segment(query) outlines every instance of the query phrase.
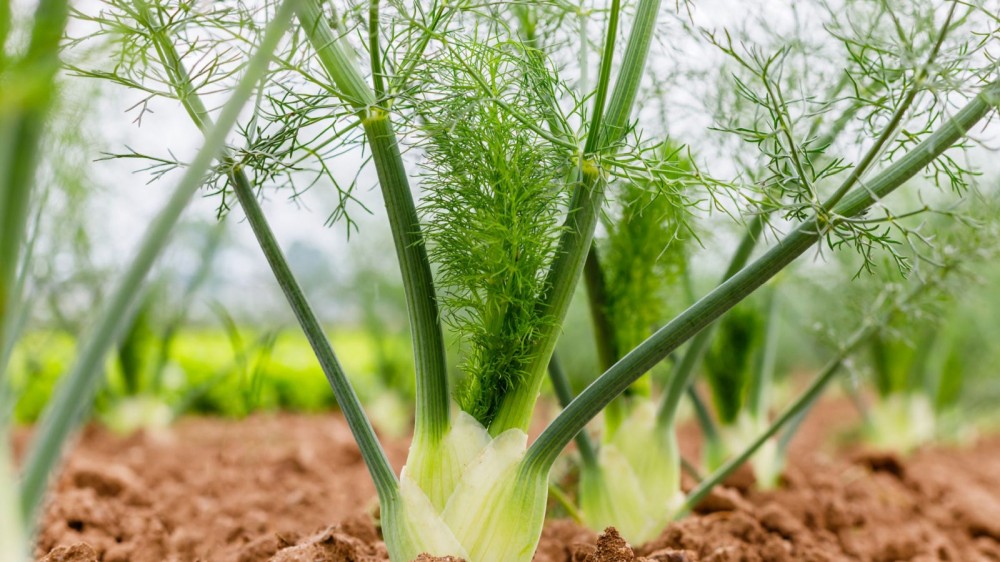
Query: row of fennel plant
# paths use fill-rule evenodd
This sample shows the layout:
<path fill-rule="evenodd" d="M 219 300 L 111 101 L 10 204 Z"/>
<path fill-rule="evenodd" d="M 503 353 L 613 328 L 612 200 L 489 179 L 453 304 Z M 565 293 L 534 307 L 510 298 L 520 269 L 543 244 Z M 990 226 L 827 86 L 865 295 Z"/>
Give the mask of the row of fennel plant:
<path fill-rule="evenodd" d="M 944 44 L 977 10 L 950 4 L 941 22 L 921 13 L 911 36 L 874 37 L 879 19 L 900 18 L 889 6 L 865 18 L 850 12 L 842 17 L 858 28 L 846 31 L 829 26 L 836 42 L 841 42 L 848 62 L 826 97 L 792 98 L 786 92 L 804 87 L 825 87 L 822 71 L 791 72 L 794 47 L 779 46 L 773 55 L 765 55 L 760 48 L 737 43 L 728 33 L 721 39 L 706 31 L 711 41 L 736 63 L 734 98 L 753 108 L 748 117 L 728 106 L 719 127 L 760 151 L 746 172 L 760 188 L 766 204 L 754 215 L 722 281 L 745 268 L 766 224 L 778 216 L 800 220 L 816 209 L 819 189 L 841 183 L 826 205 L 859 184 L 867 169 L 881 160 L 890 163 L 883 153 L 900 138 L 901 123 L 920 126 L 930 102 L 916 103 L 918 96 L 933 90 L 932 82 L 953 77 L 955 56 L 977 50 L 982 44 L 974 34 L 959 37 L 956 44 Z M 676 411 L 716 334 L 713 326 L 698 333 L 676 362 L 658 408 L 647 399 L 634 400 L 625 422 L 617 407 L 606 413 L 600 453 L 581 455 L 580 505 L 583 519 L 597 530 L 613 523 L 628 539 L 639 542 L 652 538 L 684 501 L 680 488 L 681 463 L 673 434 Z M 720 468 L 726 459 L 749 448 L 755 436 L 769 428 L 767 385 L 771 376 L 774 338 L 773 295 L 778 289 L 770 288 L 766 297 L 768 313 L 755 314 L 744 304 L 721 321 L 722 330 L 705 367 L 720 427 L 714 427 L 703 403 L 695 402 L 704 419 L 708 470 Z M 593 248 L 587 263 L 586 278 L 600 360 L 607 369 L 617 358 L 620 335 L 634 330 L 616 309 L 615 293 L 646 288 L 643 279 L 651 276 L 665 285 L 658 291 L 645 290 L 640 301 L 646 305 L 630 318 L 641 320 L 665 291 L 684 292 L 683 287 L 651 272 L 662 265 L 627 247 L 608 260 L 599 260 Z M 844 132 L 857 133 L 854 117 L 860 114 L 871 120 L 872 100 L 885 100 L 880 128 L 864 133 L 876 139 L 855 167 L 834 153 L 842 151 Z M 795 422 L 754 458 L 759 484 L 775 484 L 785 450 Z M 628 217 L 632 244 L 642 244 L 642 232 L 658 228 L 667 241 L 684 224 L 650 205 L 650 215 Z M 888 249 L 894 242 L 876 229 L 879 223 L 898 226 L 890 213 L 886 220 L 858 220 L 869 231 L 829 242 L 837 246 L 850 239 L 869 259 L 873 245 Z M 906 52 L 907 60 L 897 62 L 910 73 L 897 75 L 891 83 L 857 46 L 865 43 L 880 53 Z M 608 249 L 615 248 L 616 228 L 608 227 Z M 669 257 L 670 245 L 663 241 L 657 251 Z M 945 176 L 962 178 L 961 169 Z M 629 424 L 625 431 L 614 431 L 622 423 Z M 820 79 L 809 82 L 810 74 L 820 74 Z"/>
<path fill-rule="evenodd" d="M 630 180 L 664 190 L 681 180 L 710 194 L 714 186 L 705 174 L 676 164 L 662 142 L 646 142 L 633 116 L 663 7 L 658 0 L 638 0 L 631 15 L 615 0 L 607 8 L 596 84 L 581 97 L 566 86 L 544 40 L 525 41 L 506 24 L 518 15 L 541 26 L 559 5 L 514 3 L 357 1 L 334 13 L 320 0 L 288 0 L 277 13 L 293 8 L 298 21 L 277 58 L 256 55 L 240 81 L 241 95 L 259 83 L 256 110 L 243 130 L 246 146 L 226 149 L 207 182 L 221 193 L 226 206 L 237 200 L 329 381 L 374 480 L 381 507 L 382 529 L 392 560 L 403 562 L 423 552 L 463 557 L 471 562 L 531 560 L 542 529 L 550 470 L 563 449 L 598 414 L 645 373 L 818 243 L 871 242 L 853 221 L 941 157 L 996 108 L 1000 89 L 994 70 L 964 75 L 963 88 L 979 89 L 954 116 L 934 118 L 935 131 L 914 137 L 918 142 L 891 158 L 881 159 L 883 146 L 895 132 L 901 115 L 857 164 L 843 166 L 840 186 L 824 197 L 789 157 L 777 167 L 799 171 L 800 194 L 785 216 L 796 225 L 754 261 L 749 247 L 738 256 L 724 282 L 618 358 L 529 445 L 526 431 L 573 293 L 581 278 L 610 185 Z M 260 189 L 294 180 L 296 170 L 315 165 L 326 171 L 322 158 L 358 144 L 366 147 L 385 203 L 405 291 L 415 362 L 416 420 L 412 445 L 402 474 L 396 476 L 337 357 L 288 264 L 257 200 Z M 254 12 L 242 4 L 194 8 L 144 0 L 111 0 L 99 14 L 80 16 L 104 24 L 131 67 L 76 71 L 180 102 L 206 138 L 205 146 L 218 149 L 236 114 L 230 111 L 213 118 L 207 95 L 225 83 L 226 62 L 214 47 L 242 49 L 246 38 L 234 31 L 275 16 L 268 4 Z M 447 379 L 442 319 L 457 331 L 466 346 L 465 376 L 454 409 Z M 29 457 L 29 504 L 35 509 L 54 459 Z M 184 186 L 203 185 L 206 162 L 220 153 L 215 150 L 186 169 Z M 418 207 L 412 181 L 418 178 L 428 194 Z M 409 167 L 404 151 L 411 147 L 420 159 L 420 169 Z M 923 77 L 902 91 L 915 96 L 926 87 Z M 689 377 L 674 375 L 670 387 L 687 390 Z M 53 405 L 56 413 L 66 408 L 67 389 Z M 631 25 L 622 44 L 619 25 L 630 16 Z M 892 108 L 904 115 L 910 103 L 904 98 Z M 692 502 L 712 484 L 710 479 L 687 499 Z M 105 346 L 84 355 L 94 365 Z M 65 428 L 80 417 L 61 415 Z M 260 66 L 276 68 L 265 80 Z M 341 201 L 350 201 L 350 190 L 341 190 Z M 353 28 L 363 40 L 352 43 Z"/>

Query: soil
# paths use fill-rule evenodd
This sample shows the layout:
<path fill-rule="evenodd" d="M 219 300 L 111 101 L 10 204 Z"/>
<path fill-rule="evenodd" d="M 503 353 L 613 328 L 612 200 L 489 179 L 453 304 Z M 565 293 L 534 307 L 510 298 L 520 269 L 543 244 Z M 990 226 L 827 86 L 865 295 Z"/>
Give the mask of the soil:
<path fill-rule="evenodd" d="M 309 416 L 281 414 L 255 416 L 239 422 L 205 418 L 186 419 L 164 433 L 142 433 L 123 438 L 96 427 L 88 428 L 70 456 L 47 508 L 35 557 L 46 562 L 380 562 L 389 560 L 374 523 L 377 505 L 368 475 L 344 421 L 339 415 Z M 857 421 L 845 403 L 827 403 L 809 419 L 793 445 L 792 460 L 778 491 L 758 491 L 744 471 L 708 497 L 692 516 L 669 526 L 658 538 L 645 545 L 629 546 L 612 528 L 599 535 L 562 518 L 547 522 L 535 562 L 695 562 L 872 561 L 1000 561 L 1000 435 L 962 446 L 926 448 L 905 459 L 881 452 L 838 447 L 832 437 Z M 405 457 L 406 441 L 389 439 L 386 450 L 397 470 Z M 693 431 L 682 432 L 682 450 L 692 456 L 698 451 Z M 23 447 L 25 432 L 16 439 Z"/>

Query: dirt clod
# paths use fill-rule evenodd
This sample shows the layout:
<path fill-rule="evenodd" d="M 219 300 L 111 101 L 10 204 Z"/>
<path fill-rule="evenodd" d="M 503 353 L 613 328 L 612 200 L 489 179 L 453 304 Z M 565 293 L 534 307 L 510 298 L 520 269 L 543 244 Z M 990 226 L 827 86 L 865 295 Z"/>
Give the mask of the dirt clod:
<path fill-rule="evenodd" d="M 598 538 L 596 550 L 593 556 L 588 562 L 631 562 L 635 559 L 635 555 L 631 548 L 614 527 L 608 527 Z"/>
<path fill-rule="evenodd" d="M 58 547 L 52 550 L 48 555 L 43 558 L 41 562 L 98 562 L 97 554 L 87 543 L 78 543 L 74 545 Z"/>
<path fill-rule="evenodd" d="M 706 495 L 704 499 L 695 506 L 694 511 L 701 514 L 707 514 L 725 511 L 750 510 L 750 506 L 737 490 L 723 486 L 717 486 Z"/>

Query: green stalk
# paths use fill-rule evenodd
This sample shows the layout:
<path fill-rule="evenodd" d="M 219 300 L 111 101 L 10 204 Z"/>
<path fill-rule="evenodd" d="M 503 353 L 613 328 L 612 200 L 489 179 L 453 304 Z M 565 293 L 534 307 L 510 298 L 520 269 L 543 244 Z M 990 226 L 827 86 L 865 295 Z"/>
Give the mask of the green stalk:
<path fill-rule="evenodd" d="M 0 89 L 10 84 L 26 92 L 0 111 L 0 558 L 17 562 L 29 560 L 30 548 L 25 520 L 20 509 L 20 493 L 8 427 L 13 401 L 6 373 L 13 347 L 27 316 L 27 306 L 23 299 L 24 286 L 34 244 L 38 234 L 37 225 L 22 256 L 31 193 L 35 185 L 39 148 L 54 95 L 54 81 L 60 65 L 58 53 L 68 14 L 68 3 L 64 0 L 42 0 L 37 7 L 28 50 L 18 61 L 8 58 L 6 45 L 12 17 L 9 3 L 5 1 L 0 9 Z"/>
<path fill-rule="evenodd" d="M 591 242 L 584 266 L 584 277 L 600 366 L 602 370 L 606 370 L 621 358 L 615 333 L 608 314 L 608 298 L 606 284 L 597 248 Z M 599 79 L 593 122 L 586 141 L 585 154 L 597 150 L 603 108 L 611 62 L 613 55 L 614 33 L 616 27 L 619 7 L 617 2 L 612 4 L 612 10 Z M 623 131 L 621 124 L 629 118 L 630 109 L 625 115 L 620 115 L 620 110 L 616 110 L 611 119 L 612 125 L 604 136 L 616 143 Z M 634 79 L 638 84 L 642 76 L 642 68 L 633 73 L 630 68 L 623 67 L 622 74 L 618 79 L 620 84 L 623 80 Z M 641 49 L 640 43 L 630 41 L 626 53 L 626 61 L 630 58 L 628 51 Z M 648 42 L 644 53 L 632 52 L 631 57 L 640 57 L 645 60 L 648 50 Z M 619 98 L 611 105 L 614 109 L 625 101 Z M 615 97 L 626 95 L 616 88 Z M 647 10 L 653 7 L 648 2 Z M 629 75 L 625 75 L 625 70 L 629 70 Z M 584 43 L 580 49 L 586 49 Z"/>
<path fill-rule="evenodd" d="M 369 7 L 369 19 L 368 24 L 370 64 L 372 71 L 374 92 L 377 99 L 381 100 L 385 97 L 384 70 L 381 59 L 381 51 L 379 37 L 379 8 L 380 0 L 370 0 Z"/>
<path fill-rule="evenodd" d="M 604 116 L 606 99 L 609 87 L 611 70 L 614 56 L 620 10 L 620 0 L 612 0 L 606 32 L 605 41 L 592 115 L 589 131 L 584 150 L 584 154 L 592 154 L 597 150 L 597 146 L 601 133 L 602 120 Z"/>
<path fill-rule="evenodd" d="M 828 229 L 846 218 L 854 217 L 894 191 L 966 135 L 968 131 L 1000 103 L 1000 82 L 993 82 L 953 117 L 911 151 L 866 183 L 865 188 L 852 191 L 834 209 L 830 218 L 816 217 L 803 223 L 757 260 L 740 271 L 678 316 L 633 350 L 586 389 L 550 424 L 529 449 L 525 462 L 539 466 L 550 466 L 569 441 L 615 397 L 679 346 L 705 328 L 814 245 Z"/>
<path fill-rule="evenodd" d="M 223 149 L 228 134 L 235 124 L 241 110 L 252 94 L 255 85 L 266 72 L 270 58 L 291 21 L 292 11 L 295 1 L 291 0 L 282 3 L 268 27 L 259 47 L 247 64 L 244 76 L 235 87 L 232 95 L 222 109 L 217 124 L 207 133 L 205 142 L 179 182 L 176 190 L 160 213 L 156 216 L 142 240 L 137 253 L 100 312 L 92 333 L 84 342 L 74 366 L 61 382 L 45 411 L 26 459 L 21 494 L 21 511 L 24 522 L 35 521 L 50 478 L 58 463 L 64 445 L 73 430 L 85 417 L 103 375 L 102 362 L 124 326 L 123 318 L 128 318 L 140 294 L 144 280 L 156 259 L 166 245 L 170 234 L 188 203 L 203 183 L 206 172 Z"/>
<path fill-rule="evenodd" d="M 395 496 L 397 485 L 394 473 L 372 427 L 331 346 L 303 292 L 295 279 L 256 199 L 250 181 L 241 167 L 234 167 L 228 176 L 258 242 L 274 274 L 314 352 L 342 410 L 374 481 L 379 496 L 387 498 Z M 153 37 L 164 66 L 170 69 L 175 90 L 195 124 L 207 134 L 213 125 L 204 103 L 195 90 L 174 43 L 163 32 L 154 32 Z M 134 0 L 138 11 L 146 18 L 151 30 L 158 30 L 148 6 L 141 0 Z"/>
<path fill-rule="evenodd" d="M 705 447 L 710 448 L 714 447 L 718 448 L 722 446 L 721 438 L 719 430 L 705 401 L 695 385 L 689 385 L 686 391 L 693 406 L 696 418 L 703 437 L 705 441 Z M 663 431 L 658 426 L 657 431 Z"/>
<path fill-rule="evenodd" d="M 47 189 L 35 204 L 36 208 L 34 214 L 32 231 L 23 245 L 23 254 L 19 258 L 19 268 L 12 288 L 6 297 L 11 305 L 0 319 L 0 359 L 0 428 L 4 427 L 13 412 L 13 390 L 9 381 L 4 375 L 13 354 L 14 349 L 30 318 L 31 310 L 30 303 L 25 301 L 30 265 L 34 260 L 34 255 L 41 232 L 40 224 L 41 216 L 48 198 Z"/>
<path fill-rule="evenodd" d="M 608 108 L 603 120 L 602 143 L 591 147 L 591 150 L 604 150 L 618 142 L 625 133 L 643 77 L 661 3 L 661 0 L 640 0 L 636 8 L 635 18 L 631 29 L 614 91 L 608 104 Z"/>
<path fill-rule="evenodd" d="M 765 303 L 764 309 L 766 317 L 763 338 L 763 344 L 756 357 L 751 378 L 747 392 L 746 409 L 753 418 L 762 419 L 766 416 L 769 408 L 768 399 L 773 379 L 777 348 L 777 305 L 776 290 L 770 286 L 764 297 Z"/>
<path fill-rule="evenodd" d="M 562 407 L 566 407 L 573 399 L 573 393 L 567 377 L 561 366 L 556 353 L 553 353 L 548 366 L 550 378 L 554 391 L 559 402 Z M 580 431 L 575 438 L 583 464 L 590 467 L 596 467 L 597 463 L 597 456 L 595 448 L 589 436 L 586 431 Z"/>
<path fill-rule="evenodd" d="M 537 35 L 537 16 L 531 6 L 519 3 L 513 6 L 512 10 L 518 22 L 522 38 L 525 44 L 533 49 L 540 49 L 539 39 Z"/>
<path fill-rule="evenodd" d="M 357 68 L 339 36 L 326 23 L 321 2 L 317 0 L 304 0 L 298 5 L 298 17 L 322 64 L 338 89 L 337 93 L 357 111 L 368 140 L 388 215 L 398 259 L 408 306 L 416 373 L 416 398 L 415 435 L 420 439 L 428 439 L 435 444 L 444 436 L 450 426 L 447 369 L 443 337 L 432 273 L 419 220 L 396 136 L 387 111 L 377 105 L 378 99 Z"/>
<path fill-rule="evenodd" d="M 697 367 L 701 362 L 714 336 L 716 324 L 711 324 L 695 336 L 687 347 L 680 361 L 676 363 L 671 373 L 667 389 L 658 409 L 657 423 L 661 430 L 669 430 L 673 425 L 681 398 L 690 386 Z M 749 261 L 755 247 L 762 234 L 766 218 L 762 215 L 756 215 L 748 226 L 748 229 L 731 259 L 722 279 L 723 284 L 743 269 Z"/>
<path fill-rule="evenodd" d="M 380 499 L 388 501 L 398 493 L 398 484 L 394 472 L 354 390 L 346 376 L 322 328 L 304 294 L 294 277 L 245 175 L 241 171 L 232 175 L 234 190 L 270 266 L 314 351 L 350 427 L 374 482 Z"/>
<path fill-rule="evenodd" d="M 527 429 L 548 362 L 553 352 L 574 291 L 582 274 L 587 253 L 591 247 L 599 213 L 603 202 L 606 179 L 600 166 L 599 155 L 592 152 L 613 145 L 624 135 L 639 88 L 655 26 L 660 0 L 640 0 L 619 73 L 607 109 L 601 122 L 604 132 L 585 148 L 580 165 L 579 179 L 570 203 L 569 211 L 554 259 L 546 280 L 548 290 L 539 303 L 540 314 L 551 320 L 551 327 L 543 330 L 533 344 L 532 360 L 527 370 L 528 378 L 504 398 L 498 413 L 489 429 L 491 434 L 497 435 L 510 428 Z M 610 63 L 610 50 L 606 48 L 602 65 Z M 609 34 L 607 41 L 614 42 L 614 36 Z M 594 123 L 590 133 L 594 133 Z"/>
<path fill-rule="evenodd" d="M 610 320 L 609 307 L 610 301 L 607 291 L 606 279 L 600 260 L 599 251 L 596 244 L 592 242 L 586 258 L 583 274 L 592 326 L 594 331 L 594 339 L 598 360 L 598 366 L 601 372 L 605 371 L 620 359 L 617 333 Z M 604 412 L 604 439 L 610 438 L 614 434 L 626 415 L 626 404 L 620 399 L 611 402 Z"/>
<path fill-rule="evenodd" d="M 14 562 L 28 561 L 30 551 L 24 518 L 21 513 L 17 474 L 8 432 L 8 412 L 13 409 L 6 372 L 11 352 L 27 311 L 23 298 L 23 285 L 31 259 L 30 253 L 37 231 L 29 242 L 27 252 L 22 255 L 31 194 L 35 186 L 35 175 L 45 123 L 54 98 L 55 80 L 60 64 L 58 56 L 62 35 L 67 21 L 68 3 L 64 0 L 42 0 L 36 9 L 28 49 L 19 60 L 8 58 L 7 41 L 11 26 L 12 13 L 10 3 L 4 0 L 0 9 L 0 89 L 5 89 L 8 85 L 26 90 L 22 96 L 12 99 L 7 107 L 0 108 L 0 558 Z"/>
<path fill-rule="evenodd" d="M 592 324 L 595 334 L 595 341 L 600 369 L 606 370 L 620 359 L 620 355 L 614 328 L 611 323 L 608 308 L 609 302 L 606 283 L 600 259 L 599 252 L 595 244 L 591 244 L 584 267 L 584 278 Z"/>
<path fill-rule="evenodd" d="M 785 459 L 787 456 L 787 452 L 791 442 L 812 407 L 810 403 L 794 417 L 788 421 L 786 426 L 777 440 L 776 455 L 778 459 Z M 818 395 L 813 401 L 818 400 Z"/>

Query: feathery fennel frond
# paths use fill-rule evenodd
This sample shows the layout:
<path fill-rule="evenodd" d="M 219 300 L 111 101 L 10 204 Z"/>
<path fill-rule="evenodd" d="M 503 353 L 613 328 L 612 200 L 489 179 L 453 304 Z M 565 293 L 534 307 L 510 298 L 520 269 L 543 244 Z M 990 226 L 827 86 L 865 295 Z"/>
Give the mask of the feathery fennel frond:
<path fill-rule="evenodd" d="M 644 340 L 665 317 L 670 299 L 670 289 L 674 289 L 675 297 L 685 271 L 690 242 L 693 238 L 685 176 L 692 166 L 678 150 L 665 142 L 662 151 L 667 154 L 667 162 L 678 170 L 676 182 L 662 177 L 657 181 L 619 181 L 611 186 L 611 209 L 604 216 L 604 226 L 607 233 L 602 245 L 602 261 L 607 293 L 609 319 L 614 328 L 617 350 L 628 350 Z"/>
<path fill-rule="evenodd" d="M 274 2 L 247 3 L 237 0 L 226 0 L 203 5 L 174 0 L 151 2 L 148 11 L 142 12 L 125 0 L 103 0 L 95 9 L 73 13 L 85 32 L 69 39 L 74 53 L 69 65 L 73 75 L 96 79 L 145 96 L 127 110 L 134 115 L 133 123 L 140 128 L 165 100 L 182 102 L 195 97 L 205 102 L 208 116 L 218 109 L 211 104 L 232 86 L 244 71 L 247 54 L 273 14 Z M 327 90 L 316 84 L 301 48 L 302 38 L 294 34 L 280 46 L 266 80 L 262 80 L 252 117 L 238 126 L 239 138 L 229 148 L 232 158 L 215 166 L 204 180 L 209 195 L 218 197 L 218 215 L 226 213 L 234 200 L 229 175 L 236 167 L 248 173 L 256 187 L 286 190 L 292 199 L 318 183 L 333 185 L 338 198 L 330 214 L 330 222 L 344 221 L 348 234 L 357 227 L 350 213 L 357 208 L 368 211 L 354 196 L 355 182 L 344 184 L 335 175 L 326 162 L 361 143 L 354 112 Z M 156 154 L 130 148 L 125 152 L 105 155 L 106 159 L 125 158 L 141 162 L 138 172 L 147 173 L 153 182 L 188 166 L 172 153 Z M 176 43 L 176 50 L 163 50 L 166 40 Z M 203 122 L 207 116 L 192 114 L 195 123 Z M 179 91 L 175 84 L 185 84 Z"/>
<path fill-rule="evenodd" d="M 427 151 L 422 185 L 426 191 L 422 209 L 427 222 L 432 260 L 437 264 L 445 318 L 468 345 L 464 368 L 468 376 L 456 393 L 460 407 L 488 426 L 503 395 L 518 384 L 526 365 L 530 340 L 547 319 L 539 316 L 535 303 L 543 289 L 544 275 L 555 246 L 566 192 L 562 183 L 569 159 L 523 123 L 525 119 L 542 124 L 548 116 L 533 94 L 547 69 L 538 66 L 519 43 L 501 41 L 493 44 L 472 43 L 455 45 L 449 55 L 433 62 L 433 72 L 445 95 L 426 106 L 423 114 Z M 480 92 L 486 83 L 492 92 L 486 97 Z"/>

